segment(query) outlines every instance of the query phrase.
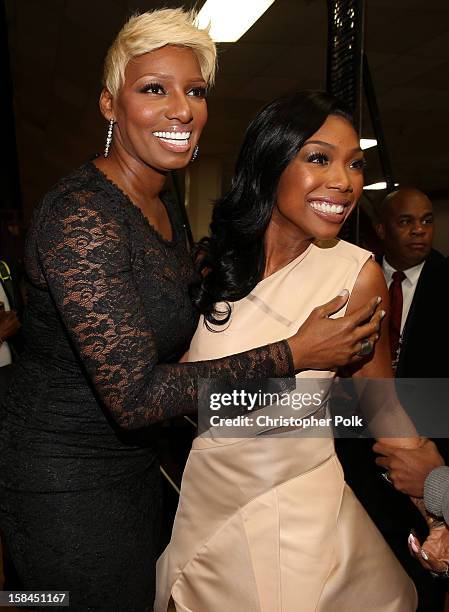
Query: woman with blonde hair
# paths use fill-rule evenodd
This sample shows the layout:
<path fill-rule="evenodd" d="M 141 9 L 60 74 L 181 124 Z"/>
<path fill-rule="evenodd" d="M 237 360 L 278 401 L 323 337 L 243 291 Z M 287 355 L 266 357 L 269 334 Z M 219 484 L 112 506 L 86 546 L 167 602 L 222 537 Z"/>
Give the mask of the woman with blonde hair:
<path fill-rule="evenodd" d="M 153 601 L 155 564 L 160 526 L 160 489 L 153 423 L 196 409 L 197 377 L 225 376 L 230 382 L 244 377 L 288 376 L 301 367 L 329 367 L 356 360 L 371 347 L 379 324 L 379 312 L 367 323 L 376 307 L 373 299 L 353 316 L 337 322 L 327 318 L 346 303 L 346 293 L 314 312 L 292 338 L 222 359 L 193 364 L 176 363 L 187 349 L 199 317 L 187 291 L 196 275 L 185 245 L 182 222 L 170 198 L 162 192 L 167 172 L 185 167 L 196 155 L 200 136 L 207 118 L 206 90 L 214 81 L 216 51 L 208 32 L 195 27 L 193 13 L 166 9 L 132 17 L 119 33 L 107 55 L 100 109 L 109 124 L 104 154 L 72 172 L 49 191 L 35 211 L 26 246 L 26 266 L 29 283 L 28 317 L 24 328 L 28 346 L 18 366 L 2 411 L 0 438 L 0 524 L 19 575 L 26 590 L 69 590 L 71 610 L 143 611 Z"/>

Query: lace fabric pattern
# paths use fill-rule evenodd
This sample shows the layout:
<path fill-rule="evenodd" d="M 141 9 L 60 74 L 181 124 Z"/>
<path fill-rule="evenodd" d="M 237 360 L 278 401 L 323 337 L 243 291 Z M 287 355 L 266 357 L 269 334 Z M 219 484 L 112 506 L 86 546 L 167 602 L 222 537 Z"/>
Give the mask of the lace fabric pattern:
<path fill-rule="evenodd" d="M 24 331 L 26 349 L 17 367 L 0 417 L 0 525 L 25 589 L 69 590 L 72 610 L 142 610 L 154 600 L 154 571 L 161 529 L 159 473 L 155 441 L 160 429 L 149 424 L 196 410 L 198 379 L 219 376 L 232 380 L 290 374 L 292 366 L 288 345 L 283 342 L 218 361 L 176 364 L 187 348 L 199 320 L 187 293 L 195 273 L 183 240 L 183 228 L 170 199 L 163 198 L 174 230 L 172 240 L 164 240 L 131 201 L 90 162 L 59 182 L 47 195 L 35 211 L 27 241 L 25 263 L 30 287 Z"/>
<path fill-rule="evenodd" d="M 289 346 L 282 342 L 217 361 L 173 364 L 187 348 L 198 318 L 189 300 L 187 289 L 195 274 L 182 238 L 182 227 L 169 200 L 165 202 L 173 227 L 172 241 L 164 240 L 151 226 L 138 208 L 90 162 L 58 184 L 36 211 L 28 243 L 26 263 L 31 283 L 49 294 L 51 305 L 61 319 L 69 338 L 67 350 L 74 350 L 99 399 L 120 427 L 134 429 L 180 414 L 195 411 L 197 396 L 197 379 L 221 376 L 230 381 L 293 374 Z"/>

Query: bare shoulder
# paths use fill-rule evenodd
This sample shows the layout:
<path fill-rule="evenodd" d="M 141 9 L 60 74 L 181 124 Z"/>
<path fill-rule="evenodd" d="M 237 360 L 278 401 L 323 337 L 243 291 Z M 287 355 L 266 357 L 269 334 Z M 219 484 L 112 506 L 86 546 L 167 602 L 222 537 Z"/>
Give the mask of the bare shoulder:
<path fill-rule="evenodd" d="M 388 291 L 383 273 L 381 268 L 371 257 L 363 266 L 357 278 L 348 303 L 347 310 L 347 314 L 350 314 L 365 304 L 372 298 L 379 295 L 382 299 L 382 307 L 387 310 L 388 302 Z"/>

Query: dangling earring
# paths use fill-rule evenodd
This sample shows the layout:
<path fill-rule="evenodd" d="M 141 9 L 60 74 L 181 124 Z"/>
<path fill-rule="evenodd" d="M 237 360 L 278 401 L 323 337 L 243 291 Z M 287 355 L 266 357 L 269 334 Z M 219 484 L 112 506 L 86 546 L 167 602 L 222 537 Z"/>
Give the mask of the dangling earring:
<path fill-rule="evenodd" d="M 190 162 L 194 162 L 197 158 L 199 154 L 199 147 L 197 143 L 194 148 L 192 156 Z"/>
<path fill-rule="evenodd" d="M 114 120 L 112 117 L 109 121 L 108 131 L 107 132 L 107 136 L 105 144 L 104 155 L 105 158 L 108 157 L 109 150 L 112 140 L 113 128 L 114 124 Z"/>

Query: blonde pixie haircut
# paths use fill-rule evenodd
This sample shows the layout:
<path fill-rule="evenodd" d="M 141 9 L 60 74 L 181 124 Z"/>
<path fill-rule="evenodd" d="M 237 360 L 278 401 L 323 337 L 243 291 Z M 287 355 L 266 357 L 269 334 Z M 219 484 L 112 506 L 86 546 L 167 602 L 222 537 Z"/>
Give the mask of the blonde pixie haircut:
<path fill-rule="evenodd" d="M 175 45 L 182 46 L 192 49 L 198 59 L 202 75 L 208 86 L 212 86 L 215 78 L 216 60 L 216 47 L 209 34 L 209 28 L 199 29 L 196 25 L 196 11 L 185 11 L 181 8 L 150 11 L 132 16 L 122 28 L 109 49 L 105 60 L 103 78 L 103 86 L 115 97 L 124 82 L 125 70 L 128 63 L 132 58 L 155 50 L 168 45 Z"/>

